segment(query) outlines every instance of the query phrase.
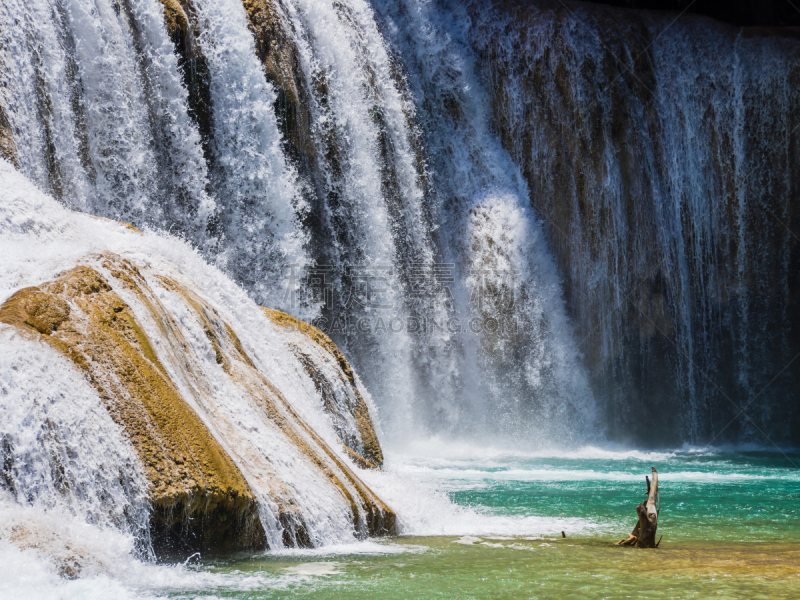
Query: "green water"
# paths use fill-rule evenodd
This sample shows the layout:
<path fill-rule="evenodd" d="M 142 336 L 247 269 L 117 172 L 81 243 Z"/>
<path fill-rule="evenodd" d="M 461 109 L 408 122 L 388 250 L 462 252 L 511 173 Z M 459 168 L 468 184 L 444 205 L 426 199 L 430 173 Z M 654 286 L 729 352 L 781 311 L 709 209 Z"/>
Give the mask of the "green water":
<path fill-rule="evenodd" d="M 759 452 L 682 452 L 625 455 L 591 450 L 572 456 L 514 456 L 430 458 L 402 457 L 390 465 L 401 481 L 423 481 L 428 489 L 442 489 L 455 504 L 471 510 L 453 517 L 459 536 L 406 536 L 333 549 L 330 554 L 318 551 L 285 555 L 232 556 L 190 566 L 199 575 L 217 577 L 201 590 L 168 590 L 172 597 L 267 598 L 386 598 L 800 598 L 800 474 L 794 464 L 800 464 L 800 455 Z M 636 521 L 634 506 L 645 496 L 644 476 L 653 464 L 660 472 L 661 508 L 658 531 L 664 538 L 657 551 L 615 547 L 613 543 L 626 535 Z M 412 531 L 432 524 L 406 523 Z M 492 526 L 503 531 L 491 535 Z"/>
<path fill-rule="evenodd" d="M 720 455 L 677 454 L 655 465 L 659 469 L 661 502 L 660 529 L 669 542 L 707 540 L 734 542 L 800 542 L 800 474 L 789 459 L 800 465 L 800 458 L 760 452 Z M 644 478 L 651 465 L 644 461 L 543 459 L 536 462 L 511 458 L 507 468 L 497 467 L 491 471 L 501 480 L 483 479 L 476 488 L 454 491 L 450 496 L 458 504 L 484 506 L 499 512 L 548 516 L 578 515 L 600 524 L 619 524 L 616 530 L 623 531 L 635 522 L 634 504 L 645 497 L 646 485 Z M 458 484 L 468 487 L 468 480 Z M 515 473 L 519 473 L 519 479 L 513 479 Z"/>

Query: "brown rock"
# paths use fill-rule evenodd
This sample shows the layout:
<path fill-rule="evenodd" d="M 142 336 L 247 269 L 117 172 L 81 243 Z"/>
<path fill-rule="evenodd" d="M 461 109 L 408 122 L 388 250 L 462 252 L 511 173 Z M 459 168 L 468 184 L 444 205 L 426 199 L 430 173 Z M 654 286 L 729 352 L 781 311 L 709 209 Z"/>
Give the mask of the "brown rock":
<path fill-rule="evenodd" d="M 338 363 L 342 377 L 351 388 L 357 400 L 351 409 L 360 435 L 360 440 L 354 441 L 342 440 L 346 447 L 361 458 L 365 465 L 380 467 L 383 463 L 383 453 L 366 404 L 355 382 L 355 375 L 348 361 L 330 338 L 316 327 L 285 313 L 273 309 L 262 308 L 271 320 L 282 327 L 305 333 L 311 340 L 333 356 Z M 326 393 L 330 393 L 331 385 L 298 348 L 294 350 L 314 381 L 318 391 L 322 394 L 326 410 L 331 411 L 333 403 L 326 400 Z"/>
<path fill-rule="evenodd" d="M 248 17 L 250 27 L 255 39 L 256 53 L 264 65 L 267 77 L 278 88 L 279 100 L 276 108 L 279 118 L 279 123 L 288 142 L 300 153 L 307 156 L 314 156 L 315 148 L 311 136 L 311 116 L 308 109 L 309 104 L 305 81 L 297 50 L 272 0 L 242 0 Z"/>
<path fill-rule="evenodd" d="M 113 419 L 124 431 L 143 462 L 153 505 L 150 530 L 158 554 L 176 551 L 229 551 L 264 548 L 266 541 L 254 493 L 237 465 L 238 454 L 229 455 L 173 381 L 132 309 L 114 288 L 136 298 L 137 314 L 161 330 L 159 353 L 170 359 L 169 367 L 193 382 L 193 403 L 206 394 L 215 393 L 180 326 L 161 303 L 135 265 L 109 253 L 89 258 L 91 264 L 100 264 L 107 277 L 91 266 L 77 266 L 48 283 L 18 291 L 0 307 L 0 322 L 11 324 L 23 333 L 43 339 L 71 359 L 82 370 L 98 392 Z M 334 485 L 351 508 L 354 530 L 361 536 L 396 533 L 395 513 L 379 499 L 295 411 L 273 384 L 259 371 L 233 329 L 210 304 L 188 288 L 168 278 L 156 275 L 159 285 L 179 295 L 197 317 L 226 376 L 264 411 L 264 415 L 299 452 Z M 259 493 L 268 495 L 275 505 L 285 545 L 311 545 L 300 502 L 295 498 L 290 482 L 283 481 L 279 472 L 270 470 L 270 458 L 252 454 L 250 459 L 263 471 L 248 474 L 258 479 Z M 356 389 L 357 406 L 353 408 L 364 443 L 353 457 L 363 468 L 383 459 L 365 402 Z M 315 329 L 311 342 L 322 344 L 342 367 L 341 380 L 355 387 L 355 376 L 344 358 L 325 335 Z M 253 451 L 240 443 L 230 451 L 247 453 Z"/>
<path fill-rule="evenodd" d="M 55 281 L 18 291 L 0 307 L 0 320 L 43 339 L 72 359 L 98 391 L 112 418 L 123 428 L 144 464 L 154 508 L 151 523 L 154 545 L 163 552 L 175 549 L 235 550 L 265 547 L 265 540 L 252 491 L 237 467 L 194 412 L 184 401 L 157 357 L 148 338 L 129 307 L 114 291 L 102 275 L 94 267 L 80 266 L 61 274 Z M 126 269 L 130 286 L 139 286 L 133 269 Z"/>
<path fill-rule="evenodd" d="M 4 108 L 0 104 L 0 157 L 7 159 L 16 166 L 18 166 L 16 146 L 12 133 L 10 123 Z"/>

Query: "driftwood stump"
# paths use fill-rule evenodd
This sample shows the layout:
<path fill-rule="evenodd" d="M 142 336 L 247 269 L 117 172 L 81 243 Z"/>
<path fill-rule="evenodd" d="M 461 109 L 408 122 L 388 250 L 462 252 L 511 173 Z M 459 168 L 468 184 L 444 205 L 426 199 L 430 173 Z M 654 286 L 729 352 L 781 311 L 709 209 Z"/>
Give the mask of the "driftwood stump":
<path fill-rule="evenodd" d="M 647 500 L 636 507 L 636 511 L 638 516 L 638 522 L 626 539 L 620 540 L 616 545 L 623 546 L 634 546 L 638 548 L 656 548 L 660 542 L 656 542 L 655 538 L 656 536 L 659 507 L 658 474 L 654 466 L 652 469 L 652 483 L 646 476 L 647 486 Z"/>

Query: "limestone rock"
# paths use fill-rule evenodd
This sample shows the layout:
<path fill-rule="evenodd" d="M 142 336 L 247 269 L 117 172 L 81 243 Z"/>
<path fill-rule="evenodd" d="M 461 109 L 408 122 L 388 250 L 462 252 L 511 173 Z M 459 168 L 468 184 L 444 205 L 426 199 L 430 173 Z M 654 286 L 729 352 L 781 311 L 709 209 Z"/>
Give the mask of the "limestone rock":
<path fill-rule="evenodd" d="M 64 272 L 50 282 L 16 291 L 0 308 L 0 322 L 9 324 L 25 335 L 44 340 L 73 361 L 97 391 L 107 411 L 128 438 L 143 463 L 153 508 L 149 524 L 156 553 L 261 549 L 272 543 L 306 547 L 315 544 L 306 516 L 330 510 L 352 524 L 357 537 L 396 533 L 396 515 L 359 478 L 353 469 L 301 417 L 280 389 L 270 380 L 219 310 L 189 285 L 150 269 L 145 276 L 134 263 L 110 253 L 87 256 L 83 264 Z M 338 393 L 332 398 L 331 419 L 339 415 L 354 419 L 358 439 L 349 439 L 351 457 L 362 468 L 381 464 L 383 456 L 365 402 L 358 390 L 356 375 L 330 340 L 315 329 L 300 346 L 312 346 L 325 355 L 328 385 L 348 386 L 348 405 L 343 408 Z M 315 491 L 335 506 L 328 508 L 308 497 L 310 480 Z M 229 411 L 232 395 L 237 397 L 241 410 Z M 301 359 L 297 362 L 298 377 L 307 366 Z M 298 489 L 297 469 L 306 474 Z M 309 513 L 308 501 L 318 507 Z M 254 438 L 250 431 L 265 432 Z"/>
<path fill-rule="evenodd" d="M 362 460 L 356 462 L 363 467 L 380 467 L 383 463 L 383 453 L 366 403 L 356 382 L 355 375 L 348 361 L 334 343 L 326 334 L 316 327 L 280 311 L 264 308 L 263 310 L 272 321 L 286 329 L 302 333 L 319 348 L 330 355 L 339 366 L 339 377 L 352 393 L 352 403 L 347 407 L 355 420 L 359 435 L 358 439 L 343 438 L 341 443 Z M 333 395 L 333 382 L 329 380 L 321 369 L 316 368 L 312 359 L 300 348 L 294 345 L 293 349 L 317 387 L 318 392 L 322 395 L 325 408 L 328 413 L 335 417 L 336 401 Z"/>
<path fill-rule="evenodd" d="M 155 353 L 150 342 L 131 310 L 95 268 L 80 266 L 64 273 L 54 281 L 39 286 L 19 290 L 0 307 L 0 321 L 39 336 L 72 359 L 98 391 L 112 417 L 126 432 L 145 466 L 154 507 L 151 526 L 155 545 L 165 550 L 183 546 L 201 549 L 242 549 L 263 547 L 264 539 L 253 495 L 241 472 L 193 411 L 184 402 Z"/>

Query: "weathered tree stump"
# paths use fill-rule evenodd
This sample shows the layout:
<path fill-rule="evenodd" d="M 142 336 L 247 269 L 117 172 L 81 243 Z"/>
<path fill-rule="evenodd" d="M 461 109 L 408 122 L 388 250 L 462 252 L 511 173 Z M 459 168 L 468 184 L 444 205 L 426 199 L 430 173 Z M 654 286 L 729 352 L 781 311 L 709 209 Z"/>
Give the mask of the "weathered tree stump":
<path fill-rule="evenodd" d="M 616 545 L 623 546 L 634 546 L 638 548 L 656 548 L 660 542 L 655 540 L 656 534 L 659 509 L 658 472 L 652 466 L 652 482 L 646 477 L 647 484 L 648 488 L 647 492 L 648 498 L 636 507 L 636 511 L 638 516 L 638 522 L 626 539 L 620 540 Z"/>

